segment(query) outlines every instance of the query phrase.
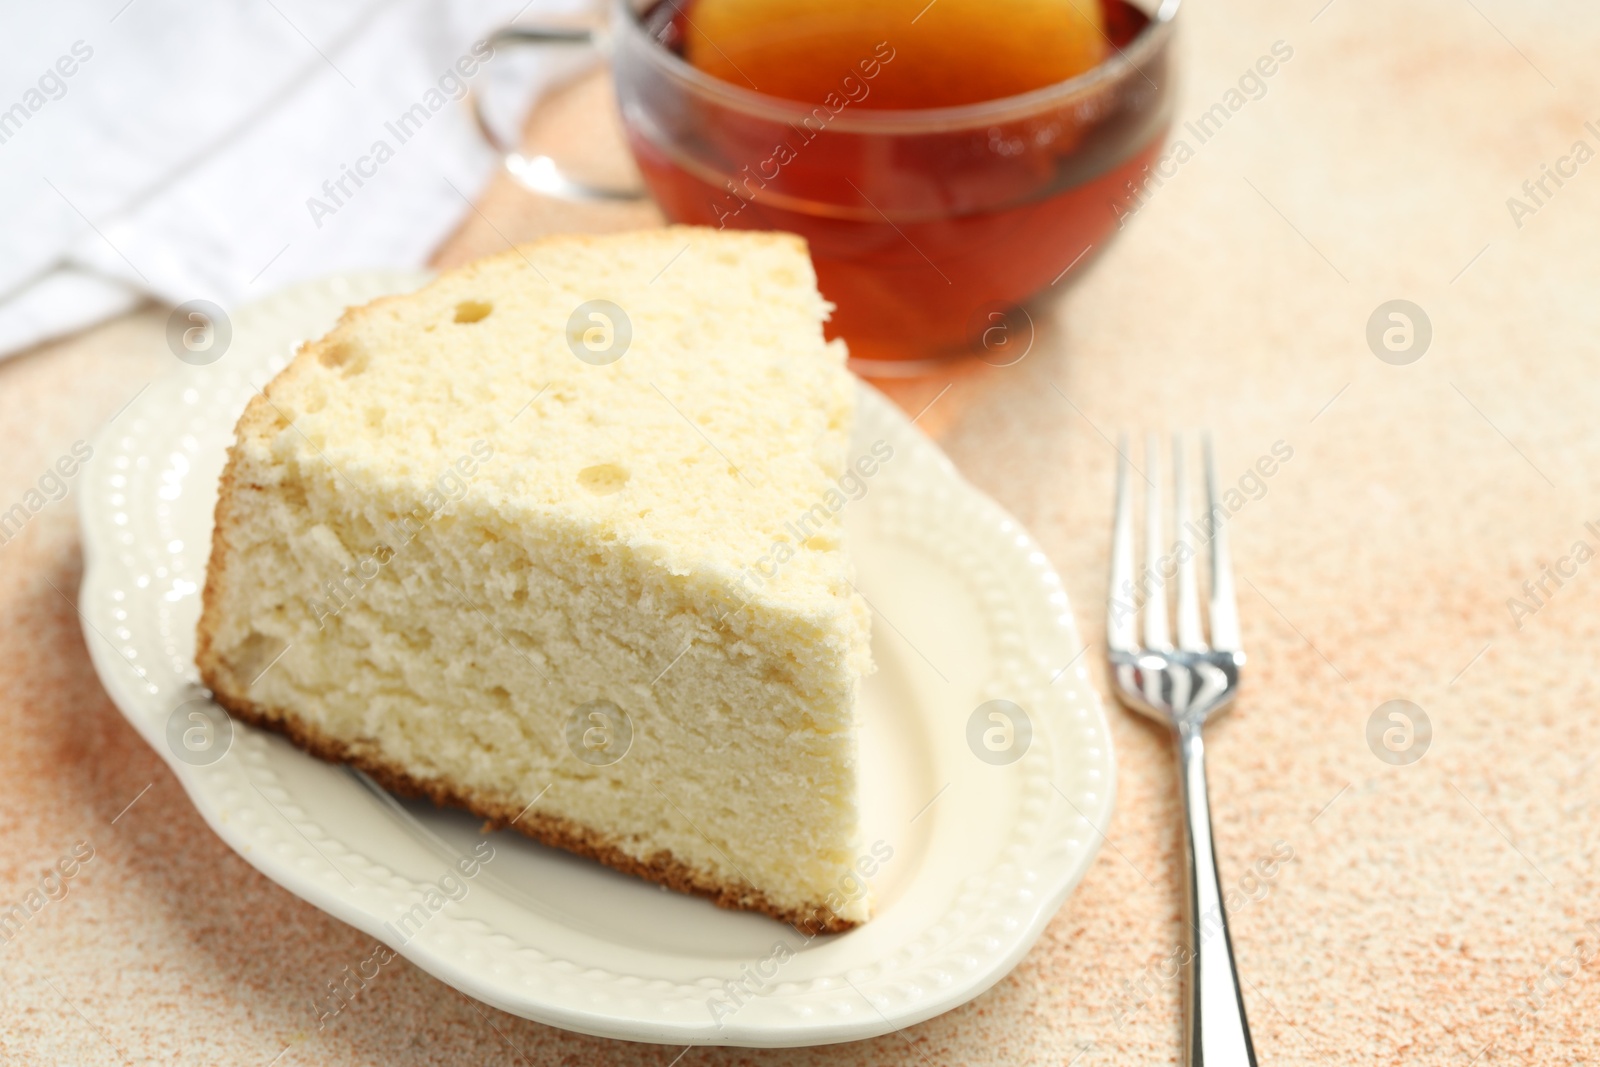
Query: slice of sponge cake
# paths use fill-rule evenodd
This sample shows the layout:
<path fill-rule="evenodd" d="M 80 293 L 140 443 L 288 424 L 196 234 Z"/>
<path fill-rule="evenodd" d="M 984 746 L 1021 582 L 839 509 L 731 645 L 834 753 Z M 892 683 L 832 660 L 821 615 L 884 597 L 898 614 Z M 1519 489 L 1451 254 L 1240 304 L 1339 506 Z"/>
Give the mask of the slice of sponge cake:
<path fill-rule="evenodd" d="M 665 885 L 819 930 L 845 930 L 870 913 L 853 866 L 860 854 L 857 691 L 869 661 L 868 621 L 829 501 L 845 471 L 854 392 L 842 345 L 823 341 L 823 302 L 803 242 L 791 236 L 675 228 L 621 235 L 556 237 L 447 272 L 419 291 L 349 310 L 330 334 L 306 345 L 243 413 L 222 481 L 196 658 L 214 697 L 239 718 L 281 732 L 313 754 L 359 767 L 393 790 L 467 808 L 495 823 Z"/>

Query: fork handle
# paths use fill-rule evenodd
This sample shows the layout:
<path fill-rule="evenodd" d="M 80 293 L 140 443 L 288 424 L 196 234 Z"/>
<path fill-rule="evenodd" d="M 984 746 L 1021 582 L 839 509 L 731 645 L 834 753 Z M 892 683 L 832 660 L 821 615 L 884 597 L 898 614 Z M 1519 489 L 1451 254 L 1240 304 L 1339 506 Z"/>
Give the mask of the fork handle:
<path fill-rule="evenodd" d="M 1186 1063 L 1193 1067 L 1256 1067 L 1257 1063 L 1249 1033 L 1233 953 L 1214 850 L 1205 767 L 1205 751 L 1199 724 L 1179 726 L 1178 737 L 1181 788 L 1185 817 L 1185 840 L 1188 863 L 1187 932 L 1191 953 L 1186 1020 Z"/>

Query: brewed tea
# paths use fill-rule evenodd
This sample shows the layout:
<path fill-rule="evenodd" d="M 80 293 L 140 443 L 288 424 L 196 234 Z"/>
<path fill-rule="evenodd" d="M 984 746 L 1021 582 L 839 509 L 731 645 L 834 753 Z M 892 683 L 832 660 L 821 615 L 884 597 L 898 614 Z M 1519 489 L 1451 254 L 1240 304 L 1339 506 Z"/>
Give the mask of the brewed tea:
<path fill-rule="evenodd" d="M 1008 310 L 1057 283 L 1112 235 L 1129 182 L 1154 160 L 1171 115 L 1166 50 L 1136 47 L 1151 18 L 1123 0 L 747 0 L 662 0 L 639 16 L 647 38 L 713 78 L 703 90 L 640 70 L 636 83 L 625 77 L 622 103 L 631 147 L 654 197 L 670 220 L 714 226 L 794 231 L 808 239 L 823 294 L 837 306 L 828 333 L 846 338 L 855 357 L 874 360 L 927 358 L 974 346 L 999 309 Z M 1104 78 L 1071 78 L 1115 65 Z"/>
<path fill-rule="evenodd" d="M 857 0 L 694 0 L 680 9 L 676 20 L 683 55 L 693 66 L 723 80 L 775 96 L 811 104 L 819 102 L 864 59 L 892 51 L 894 58 L 873 81 L 870 108 L 899 109 L 957 106 L 1016 95 L 1064 81 L 1099 64 L 1109 47 L 1099 0 Z"/>

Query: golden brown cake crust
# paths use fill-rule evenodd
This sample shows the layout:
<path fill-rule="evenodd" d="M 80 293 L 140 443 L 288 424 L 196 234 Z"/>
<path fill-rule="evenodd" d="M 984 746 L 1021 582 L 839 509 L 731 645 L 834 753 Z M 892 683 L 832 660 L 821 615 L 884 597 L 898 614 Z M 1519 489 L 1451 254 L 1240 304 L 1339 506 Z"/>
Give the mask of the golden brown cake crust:
<path fill-rule="evenodd" d="M 216 688 L 220 680 L 203 667 L 202 676 L 214 699 L 239 720 L 277 732 L 308 753 L 324 760 L 356 767 L 391 792 L 408 797 L 427 797 L 437 805 L 462 808 L 486 820 L 486 828 L 512 828 L 539 842 L 590 858 L 614 869 L 680 892 L 706 897 L 719 907 L 759 912 L 793 927 L 804 936 L 848 931 L 859 925 L 820 906 L 808 911 L 776 906 L 757 890 L 714 879 L 678 861 L 669 851 L 660 851 L 645 860 L 627 854 L 602 833 L 557 816 L 533 812 L 520 813 L 507 806 L 463 791 L 446 782 L 419 780 L 401 768 L 353 749 L 290 713 L 265 708 Z"/>

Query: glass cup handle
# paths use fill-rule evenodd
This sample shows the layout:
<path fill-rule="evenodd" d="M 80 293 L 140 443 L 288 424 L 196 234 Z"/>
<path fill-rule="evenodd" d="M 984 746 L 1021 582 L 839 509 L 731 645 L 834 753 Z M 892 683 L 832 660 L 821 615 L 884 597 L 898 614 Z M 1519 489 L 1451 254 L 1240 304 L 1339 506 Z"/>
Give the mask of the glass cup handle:
<path fill-rule="evenodd" d="M 622 202 L 643 199 L 648 194 L 641 188 L 620 188 L 596 185 L 567 176 L 553 157 L 543 154 L 525 155 L 514 145 L 506 143 L 488 122 L 484 114 L 480 95 L 469 90 L 468 97 L 476 127 L 487 143 L 501 155 L 504 168 L 517 182 L 530 191 L 558 199 L 577 202 L 611 201 Z M 508 26 L 493 32 L 487 40 L 491 47 L 503 46 L 582 45 L 604 50 L 605 38 L 600 31 L 582 28 L 547 28 Z"/>

